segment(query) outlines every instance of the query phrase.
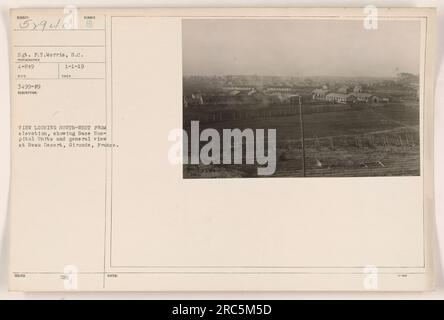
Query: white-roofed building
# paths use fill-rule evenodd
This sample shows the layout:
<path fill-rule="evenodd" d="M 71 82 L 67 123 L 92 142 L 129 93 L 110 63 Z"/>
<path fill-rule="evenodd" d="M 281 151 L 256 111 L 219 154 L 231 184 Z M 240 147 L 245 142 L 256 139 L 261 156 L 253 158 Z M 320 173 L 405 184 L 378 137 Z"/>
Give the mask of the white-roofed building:
<path fill-rule="evenodd" d="M 323 89 L 314 89 L 312 92 L 312 99 L 315 100 L 324 101 L 326 100 L 326 96 L 330 91 L 327 89 L 321 88 Z"/>
<path fill-rule="evenodd" d="M 353 94 L 335 93 L 328 93 L 326 96 L 326 101 L 334 103 L 340 103 L 344 104 L 352 102 L 356 100 L 356 98 Z"/>

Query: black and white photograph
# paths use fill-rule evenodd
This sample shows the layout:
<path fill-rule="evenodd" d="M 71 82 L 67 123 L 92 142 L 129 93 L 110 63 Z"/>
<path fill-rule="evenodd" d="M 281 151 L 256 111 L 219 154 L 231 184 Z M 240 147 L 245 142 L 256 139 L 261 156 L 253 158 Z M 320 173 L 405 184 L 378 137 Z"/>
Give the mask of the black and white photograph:
<path fill-rule="evenodd" d="M 420 176 L 420 71 L 421 25 L 415 20 L 380 20 L 374 25 L 367 25 L 363 19 L 263 19 L 183 19 L 182 26 L 183 105 L 184 152 L 183 178 L 297 177 L 358 177 L 381 176 Z"/>

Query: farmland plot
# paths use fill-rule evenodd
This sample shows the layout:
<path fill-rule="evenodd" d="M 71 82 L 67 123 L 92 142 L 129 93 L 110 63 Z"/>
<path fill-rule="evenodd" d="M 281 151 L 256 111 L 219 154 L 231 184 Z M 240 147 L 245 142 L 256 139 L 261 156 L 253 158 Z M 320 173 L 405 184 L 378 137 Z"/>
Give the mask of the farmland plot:
<path fill-rule="evenodd" d="M 309 177 L 383 176 L 418 176 L 420 172 L 419 108 L 409 107 L 402 104 L 390 104 L 386 106 L 342 109 L 334 112 L 310 113 L 304 114 L 305 156 L 305 175 Z M 294 177 L 303 176 L 302 165 L 301 130 L 299 122 L 299 113 L 285 116 L 274 116 L 266 118 L 230 120 L 204 124 L 201 129 L 209 127 L 214 128 L 220 131 L 227 128 L 276 129 L 277 138 L 276 145 L 276 170 L 272 177 Z M 258 177 L 255 165 L 184 165 L 184 178 L 241 177 Z"/>

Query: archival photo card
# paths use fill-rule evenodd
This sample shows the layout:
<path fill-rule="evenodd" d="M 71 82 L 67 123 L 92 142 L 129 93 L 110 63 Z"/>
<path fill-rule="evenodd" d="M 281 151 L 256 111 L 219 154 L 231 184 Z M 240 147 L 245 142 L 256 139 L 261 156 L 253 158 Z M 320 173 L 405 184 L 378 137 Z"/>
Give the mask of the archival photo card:
<path fill-rule="evenodd" d="M 377 25 L 365 24 L 362 19 L 261 19 L 184 19 L 182 23 L 184 163 L 183 178 L 300 177 L 420 176 L 420 66 L 421 26 L 419 21 L 381 20 Z"/>
<path fill-rule="evenodd" d="M 12 291 L 242 291 L 422 291 L 434 288 L 435 276 L 433 257 L 434 217 L 433 126 L 436 14 L 433 8 L 117 8 L 72 8 L 16 9 L 10 11 L 11 164 L 9 285 Z"/>

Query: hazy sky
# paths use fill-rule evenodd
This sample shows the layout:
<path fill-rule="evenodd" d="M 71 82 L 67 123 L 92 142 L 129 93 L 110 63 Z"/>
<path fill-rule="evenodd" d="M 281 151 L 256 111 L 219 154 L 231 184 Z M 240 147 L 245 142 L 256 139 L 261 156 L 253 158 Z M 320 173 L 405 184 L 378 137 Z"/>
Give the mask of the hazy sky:
<path fill-rule="evenodd" d="M 217 19 L 183 20 L 182 32 L 183 36 L 183 71 L 185 75 L 225 75 L 229 74 L 295 76 L 394 76 L 398 72 L 419 73 L 420 25 L 418 21 L 379 21 L 377 30 L 364 30 L 362 20 L 357 21 L 305 20 L 275 20 L 239 19 L 235 20 Z"/>

